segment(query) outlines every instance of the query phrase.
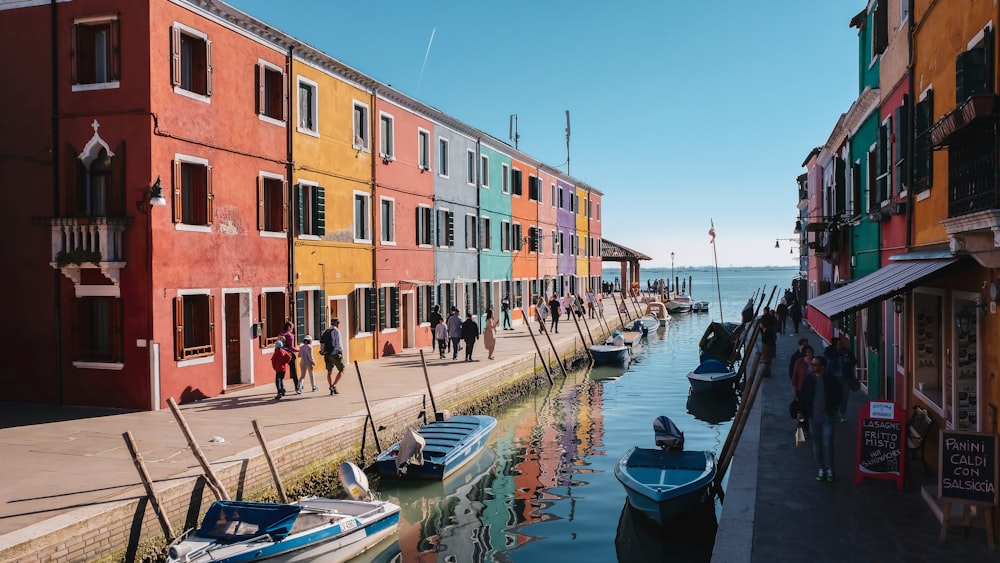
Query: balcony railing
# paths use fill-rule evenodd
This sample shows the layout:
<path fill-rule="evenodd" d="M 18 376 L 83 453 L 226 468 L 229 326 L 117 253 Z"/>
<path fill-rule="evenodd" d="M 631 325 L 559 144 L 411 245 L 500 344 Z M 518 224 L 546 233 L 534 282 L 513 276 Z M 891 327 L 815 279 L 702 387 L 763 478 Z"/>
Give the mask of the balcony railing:
<path fill-rule="evenodd" d="M 51 230 L 51 263 L 55 268 L 59 268 L 76 283 L 79 283 L 79 267 L 99 267 L 107 277 L 117 284 L 119 270 L 125 266 L 124 251 L 124 235 L 129 219 L 113 217 L 83 217 L 69 218 L 60 217 L 49 219 Z"/>
<path fill-rule="evenodd" d="M 952 140 L 948 148 L 949 201 L 948 216 L 951 218 L 1000 207 L 1000 200 L 995 172 L 997 164 L 996 151 L 991 120 L 984 120 L 984 122 L 976 125 L 959 138 Z"/>

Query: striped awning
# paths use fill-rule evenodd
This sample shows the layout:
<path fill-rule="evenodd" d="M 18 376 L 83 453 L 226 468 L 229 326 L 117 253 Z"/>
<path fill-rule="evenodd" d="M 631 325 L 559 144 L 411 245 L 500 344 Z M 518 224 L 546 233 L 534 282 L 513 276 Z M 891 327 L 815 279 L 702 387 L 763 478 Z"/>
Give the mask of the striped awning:
<path fill-rule="evenodd" d="M 839 318 L 866 307 L 874 302 L 884 300 L 906 291 L 923 280 L 956 262 L 957 258 L 926 260 L 901 260 L 890 264 L 858 280 L 809 300 L 808 305 L 832 320 Z"/>

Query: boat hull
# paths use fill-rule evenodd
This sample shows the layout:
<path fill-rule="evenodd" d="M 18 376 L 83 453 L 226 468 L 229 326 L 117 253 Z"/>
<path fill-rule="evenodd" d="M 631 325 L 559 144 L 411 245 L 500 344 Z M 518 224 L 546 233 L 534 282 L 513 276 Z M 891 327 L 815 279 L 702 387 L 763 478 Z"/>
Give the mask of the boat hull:
<path fill-rule="evenodd" d="M 710 392 L 719 393 L 730 391 L 734 388 L 734 384 L 738 378 L 738 373 L 715 360 L 705 360 L 700 364 L 698 368 L 687 375 L 690 384 L 693 392 L 700 393 Z"/>
<path fill-rule="evenodd" d="M 396 466 L 396 456 L 399 450 L 399 441 L 375 459 L 374 465 L 381 475 L 411 479 L 426 479 L 443 480 L 477 457 L 482 451 L 496 423 L 496 419 L 490 416 L 472 415 L 470 416 L 458 416 L 430 423 L 417 430 L 426 442 L 423 451 L 424 461 L 422 465 L 407 465 L 405 473 L 400 474 Z"/>
<path fill-rule="evenodd" d="M 710 451 L 685 451 L 677 452 L 633 447 L 621 459 L 615 467 L 615 475 L 625 488 L 630 504 L 637 510 L 658 524 L 662 525 L 686 515 L 695 510 L 709 493 L 709 488 L 716 474 L 716 455 Z"/>
<path fill-rule="evenodd" d="M 588 347 L 595 363 L 604 365 L 619 364 L 626 360 L 628 353 L 628 347 L 624 345 L 619 346 L 611 345 L 592 345 Z"/>

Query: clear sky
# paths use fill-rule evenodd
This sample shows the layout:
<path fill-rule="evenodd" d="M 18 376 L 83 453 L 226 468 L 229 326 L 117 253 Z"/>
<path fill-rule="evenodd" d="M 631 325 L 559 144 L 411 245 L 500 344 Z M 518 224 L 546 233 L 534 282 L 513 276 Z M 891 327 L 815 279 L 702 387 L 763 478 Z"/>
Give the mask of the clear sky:
<path fill-rule="evenodd" d="M 645 266 L 669 267 L 673 251 L 676 266 L 713 264 L 708 229 L 714 219 L 719 266 L 797 265 L 786 240 L 775 250 L 775 238 L 795 238 L 797 179 L 809 150 L 826 142 L 841 113 L 846 112 L 858 93 L 858 37 L 849 20 L 866 6 L 865 0 L 618 0 L 444 1 L 227 0 L 232 5 L 356 69 L 501 140 L 508 141 L 509 115 L 518 114 L 520 150 L 552 166 L 566 171 L 565 110 L 571 111 L 570 175 L 604 192 L 603 237 L 653 257 Z"/>

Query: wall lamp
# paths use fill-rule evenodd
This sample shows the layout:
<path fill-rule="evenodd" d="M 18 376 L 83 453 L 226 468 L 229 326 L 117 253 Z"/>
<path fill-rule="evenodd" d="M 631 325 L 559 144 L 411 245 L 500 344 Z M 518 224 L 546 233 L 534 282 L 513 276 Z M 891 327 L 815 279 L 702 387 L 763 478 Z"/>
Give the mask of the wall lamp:
<path fill-rule="evenodd" d="M 904 299 L 901 295 L 897 295 L 892 298 L 892 304 L 894 312 L 898 315 L 902 313 L 905 303 Z"/>
<path fill-rule="evenodd" d="M 150 189 L 150 193 L 149 204 L 152 206 L 166 206 L 166 201 L 163 195 L 163 189 L 162 189 L 160 177 L 158 176 L 155 182 Z"/>
<path fill-rule="evenodd" d="M 801 220 L 796 220 L 795 225 L 793 231 L 794 234 L 801 234 L 802 232 L 802 225 Z"/>

